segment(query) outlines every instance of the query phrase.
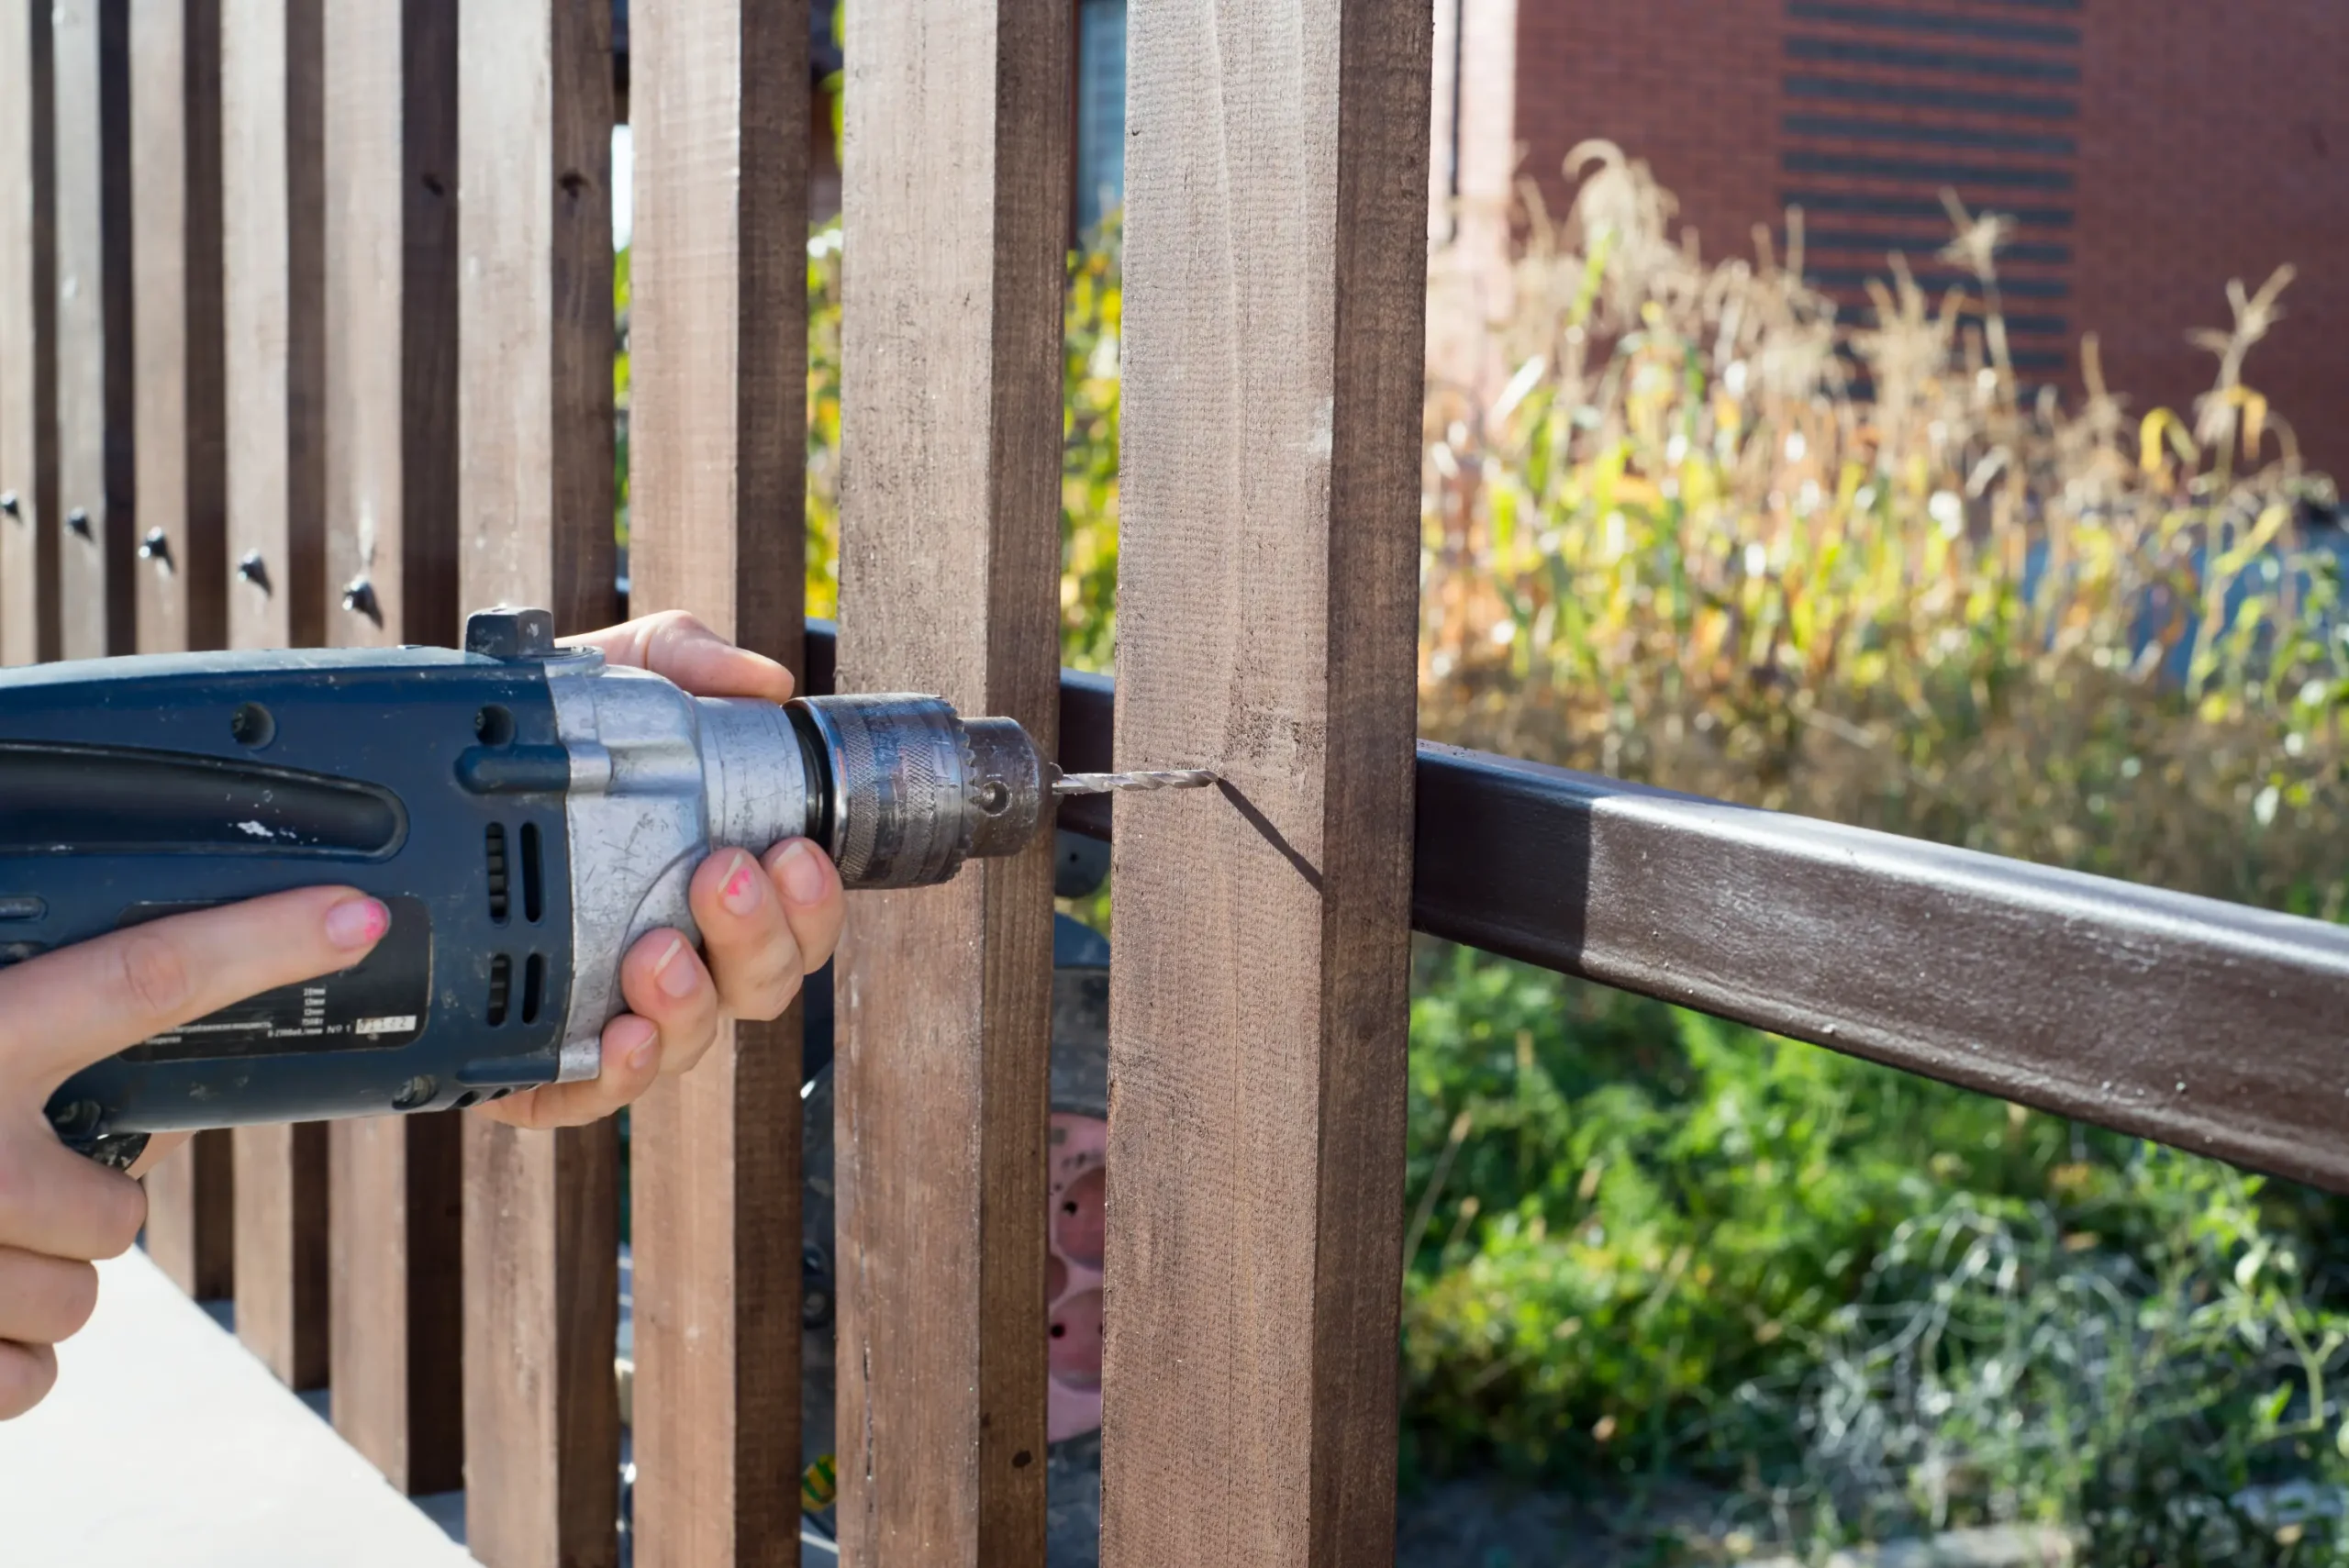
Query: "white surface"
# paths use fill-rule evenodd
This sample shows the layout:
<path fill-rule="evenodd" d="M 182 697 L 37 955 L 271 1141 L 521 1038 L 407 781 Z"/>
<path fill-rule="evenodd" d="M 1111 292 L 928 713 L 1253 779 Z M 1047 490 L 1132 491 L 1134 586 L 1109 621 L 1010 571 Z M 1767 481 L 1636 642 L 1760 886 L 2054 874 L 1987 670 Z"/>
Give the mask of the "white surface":
<path fill-rule="evenodd" d="M 0 1565 L 26 1568 L 114 1562 L 207 1568 L 457 1568 L 474 1562 L 195 1304 L 181 1295 L 140 1251 L 101 1265 L 100 1304 L 89 1327 L 60 1349 L 61 1380 L 48 1399 L 27 1417 L 0 1424 Z"/>

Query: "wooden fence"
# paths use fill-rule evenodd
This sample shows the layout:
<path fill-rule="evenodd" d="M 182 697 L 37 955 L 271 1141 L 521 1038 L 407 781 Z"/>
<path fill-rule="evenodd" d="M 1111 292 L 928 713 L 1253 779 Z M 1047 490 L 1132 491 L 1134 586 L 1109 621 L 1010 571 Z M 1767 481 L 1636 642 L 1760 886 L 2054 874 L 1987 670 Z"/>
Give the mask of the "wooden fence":
<path fill-rule="evenodd" d="M 627 83 L 636 148 L 631 607 L 684 607 L 829 686 L 921 689 L 1023 721 L 1074 765 L 1213 765 L 1227 786 L 1068 813 L 1117 845 L 1102 1556 L 1108 1564 L 1366 1563 L 1392 1553 L 1408 939 L 1415 927 L 2197 1150 L 2349 1189 L 2349 938 L 2331 928 L 1421 744 L 1412 737 L 1430 19 L 1424 0 L 1138 1 L 1130 17 L 1119 653 L 1117 684 L 1057 672 L 1059 338 L 1071 127 L 1068 0 L 906 0 L 849 6 L 841 633 L 801 617 L 809 17 L 785 0 L 637 0 L 623 58 L 604 0 L 7 0 L 0 35 L 0 647 L 8 661 L 207 647 L 451 641 L 463 606 L 534 601 L 579 630 L 616 617 L 610 129 Z M 471 1548 L 492 1567 L 613 1562 L 619 1424 L 613 1371 L 619 1155 L 610 1125 L 543 1135 L 438 1116 L 210 1135 L 150 1180 L 150 1250 L 191 1292 L 235 1295 L 239 1334 L 290 1384 L 331 1384 L 335 1424 L 403 1489 L 466 1488 Z M 1045 1178 L 1051 873 L 1045 848 L 936 889 L 859 897 L 838 988 L 839 1512 L 846 1557 L 865 1564 L 1035 1563 L 1043 1538 Z M 796 1562 L 798 1462 L 797 1020 L 737 1029 L 696 1073 L 649 1095 L 633 1119 L 638 1562 L 701 1564 Z"/>

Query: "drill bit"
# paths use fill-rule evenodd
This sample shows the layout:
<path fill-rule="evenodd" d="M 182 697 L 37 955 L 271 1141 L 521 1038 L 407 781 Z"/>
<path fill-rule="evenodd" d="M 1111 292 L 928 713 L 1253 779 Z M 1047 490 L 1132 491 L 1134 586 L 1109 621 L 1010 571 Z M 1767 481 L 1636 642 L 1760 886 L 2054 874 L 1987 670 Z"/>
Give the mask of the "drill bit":
<path fill-rule="evenodd" d="M 1089 773 L 1057 774 L 1051 790 L 1055 796 L 1090 795 L 1118 792 L 1207 787 L 1219 782 L 1219 775 L 1210 769 L 1192 769 Z"/>

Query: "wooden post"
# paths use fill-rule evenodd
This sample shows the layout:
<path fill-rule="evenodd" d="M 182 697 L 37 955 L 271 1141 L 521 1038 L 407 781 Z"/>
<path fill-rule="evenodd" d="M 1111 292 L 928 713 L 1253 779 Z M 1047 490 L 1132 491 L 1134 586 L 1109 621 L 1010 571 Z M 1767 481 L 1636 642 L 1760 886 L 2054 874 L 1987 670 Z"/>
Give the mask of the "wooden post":
<path fill-rule="evenodd" d="M 1414 659 L 1431 11 L 1422 0 L 1310 0 L 1266 8 L 1174 0 L 1130 17 L 1117 749 L 1119 767 L 1215 767 L 1221 789 L 1120 797 L 1116 804 L 1102 1559 L 1106 1568 L 1221 1563 L 1347 1565 L 1392 1561 L 1414 729 Z"/>
<path fill-rule="evenodd" d="M 509 0 L 460 10 L 460 602 L 473 607 L 505 602 L 548 606 L 565 633 L 604 625 L 616 607 L 612 380 L 614 335 L 609 172 L 612 96 L 609 0 Z M 556 1132 L 526 1132 L 471 1118 L 463 1128 L 465 1443 L 469 1549 L 490 1568 L 606 1568 L 617 1559 L 618 1426 L 616 1380 L 618 1144 L 612 1122 Z"/>
<path fill-rule="evenodd" d="M 19 664 L 58 657 L 56 329 L 52 7 L 38 1 L 8 11 L 0 25 L 0 663 Z"/>
<path fill-rule="evenodd" d="M 640 0 L 631 14 L 630 65 L 637 197 L 631 262 L 631 612 L 685 608 L 740 643 L 803 670 L 807 172 L 809 22 L 806 5 L 757 0 Z M 691 1074 L 664 1080 L 632 1108 L 635 1552 L 640 1568 L 797 1562 L 800 1307 L 799 1008 L 773 1024 L 734 1024 Z"/>
<path fill-rule="evenodd" d="M 189 1296 L 201 1300 L 228 1299 L 233 1293 L 234 1162 L 232 1135 L 225 1131 L 200 1131 L 182 1151 L 157 1165 L 144 1179 L 149 1207 L 143 1243 L 152 1261 Z"/>
<path fill-rule="evenodd" d="M 130 572 L 134 539 L 128 23 L 128 0 L 60 0 L 54 10 L 59 476 L 63 529 L 59 543 L 61 652 L 66 658 L 91 658 L 133 651 L 136 606 Z"/>
<path fill-rule="evenodd" d="M 225 380 L 227 401 L 229 642 L 235 648 L 315 646 L 321 640 L 324 449 L 320 437 L 323 323 L 320 0 L 220 0 Z M 328 1378 L 327 1137 L 322 1123 L 235 1129 L 236 1321 L 239 1337 L 292 1386 L 318 1387 Z"/>
<path fill-rule="evenodd" d="M 1070 37 L 1065 0 L 915 0 L 849 10 L 843 223 L 853 250 L 844 300 L 841 689 L 937 692 L 969 714 L 1015 717 L 1051 752 L 1056 726 L 1062 303 L 1068 195 Z M 839 1429 L 859 1447 L 841 1462 L 842 1555 L 863 1565 L 1040 1562 L 1043 1549 L 1045 1246 L 1052 853 L 1048 839 L 1012 862 L 974 862 L 944 887 L 864 895 L 854 901 L 838 990 Z"/>
<path fill-rule="evenodd" d="M 133 0 L 130 16 L 131 181 L 136 244 L 133 259 L 136 491 L 144 563 L 135 569 L 138 649 L 153 652 L 219 648 L 226 643 L 225 370 L 222 354 L 220 43 L 219 0 Z"/>
<path fill-rule="evenodd" d="M 339 647 L 448 642 L 456 631 L 457 162 L 456 0 L 324 0 L 324 351 L 327 639 Z M 461 1118 L 442 1113 L 342 1121 L 329 1126 L 331 1388 L 335 1427 L 399 1489 L 414 1495 L 453 1490 L 463 1485 Z"/>

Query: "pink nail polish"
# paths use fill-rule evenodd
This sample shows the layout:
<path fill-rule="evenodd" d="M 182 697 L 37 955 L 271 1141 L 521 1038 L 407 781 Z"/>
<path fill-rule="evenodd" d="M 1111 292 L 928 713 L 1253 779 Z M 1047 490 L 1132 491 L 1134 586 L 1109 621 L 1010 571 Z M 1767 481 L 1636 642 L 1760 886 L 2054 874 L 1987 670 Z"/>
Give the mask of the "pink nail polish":
<path fill-rule="evenodd" d="M 753 912 L 761 902 L 760 878 L 755 864 L 747 853 L 739 851 L 735 853 L 736 866 L 721 887 L 721 901 L 726 908 L 736 915 L 746 916 Z"/>
<path fill-rule="evenodd" d="M 323 924 L 326 936 L 331 944 L 341 949 L 353 950 L 368 946 L 379 940 L 388 929 L 390 915 L 385 906 L 372 898 L 351 899 L 336 906 L 326 914 Z"/>

